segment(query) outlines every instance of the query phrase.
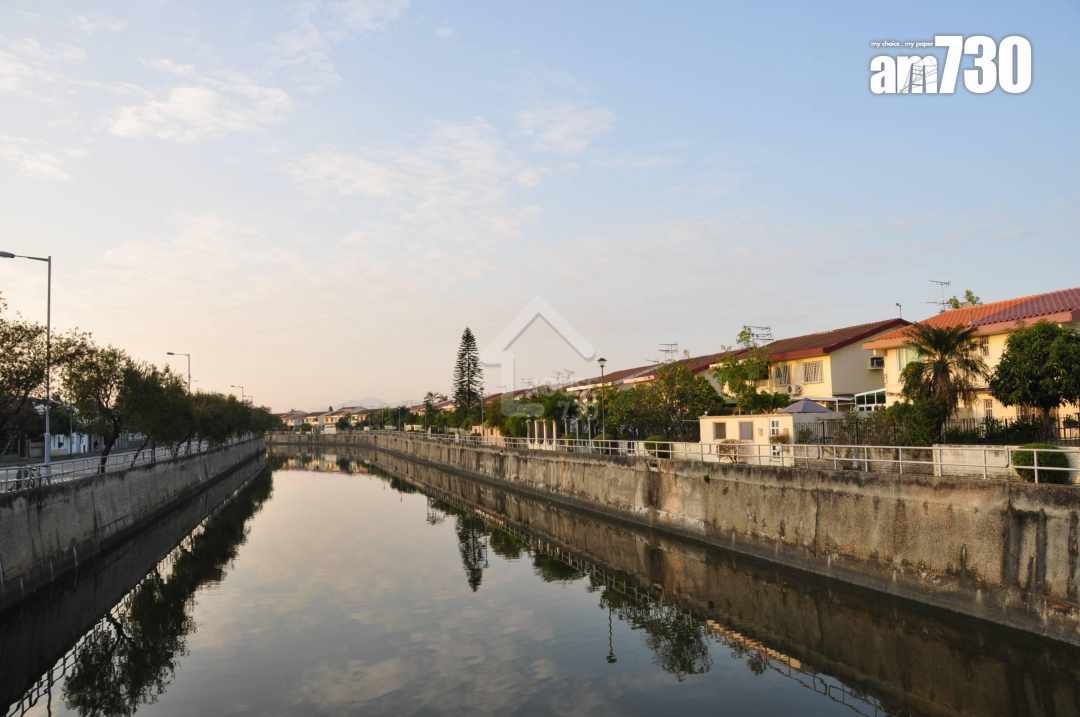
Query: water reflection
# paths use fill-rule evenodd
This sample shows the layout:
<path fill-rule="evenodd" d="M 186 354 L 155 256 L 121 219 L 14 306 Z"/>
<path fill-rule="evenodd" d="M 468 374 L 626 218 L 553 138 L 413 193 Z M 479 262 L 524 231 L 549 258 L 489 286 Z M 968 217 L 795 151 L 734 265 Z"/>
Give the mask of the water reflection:
<path fill-rule="evenodd" d="M 125 584 L 126 595 L 82 625 L 46 683 L 62 695 L 59 711 L 82 715 L 264 713 L 285 714 L 580 714 L 765 713 L 899 715 L 1062 715 L 1078 713 L 1079 651 L 839 585 L 569 509 L 383 454 L 355 451 L 317 455 L 275 450 L 269 460 L 280 472 L 255 482 L 166 554 L 157 548 Z M 51 625 L 82 604 L 73 594 L 35 619 Z M 0 651 L 18 656 L 3 640 L 19 631 L 0 621 Z"/>
<path fill-rule="evenodd" d="M 113 607 L 58 661 L 58 667 L 50 669 L 23 700 L 13 703 L 6 714 L 25 714 L 43 692 L 51 715 L 53 685 L 64 679 L 62 697 L 67 708 L 87 717 L 103 715 L 131 715 L 163 694 L 175 676 L 178 659 L 187 654 L 186 640 L 196 627 L 192 614 L 194 593 L 204 586 L 222 582 L 227 568 L 246 539 L 248 522 L 272 495 L 271 473 L 264 471 L 189 534 L 161 560 Z"/>
<path fill-rule="evenodd" d="M 67 706 L 88 717 L 103 715 L 133 715 L 141 705 L 154 702 L 166 689 L 175 674 L 177 657 L 187 654 L 186 639 L 195 627 L 191 612 L 193 595 L 200 587 L 222 581 L 227 567 L 246 540 L 248 521 L 272 494 L 272 481 L 265 473 L 185 540 L 164 563 L 156 566 L 88 636 L 81 644 L 63 691 Z"/>

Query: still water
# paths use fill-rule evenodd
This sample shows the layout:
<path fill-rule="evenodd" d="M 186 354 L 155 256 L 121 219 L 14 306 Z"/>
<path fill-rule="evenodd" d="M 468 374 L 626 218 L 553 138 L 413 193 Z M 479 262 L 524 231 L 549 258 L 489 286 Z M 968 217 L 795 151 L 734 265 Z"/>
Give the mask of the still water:
<path fill-rule="evenodd" d="M 800 714 L 1019 714 L 1078 714 L 1078 650 L 969 621 L 614 523 L 374 454 L 304 455 L 287 452 L 271 456 L 272 469 L 211 513 L 168 521 L 78 578 L 0 620 L 0 707 L 12 702 L 7 714 L 64 715 L 573 714 Z"/>

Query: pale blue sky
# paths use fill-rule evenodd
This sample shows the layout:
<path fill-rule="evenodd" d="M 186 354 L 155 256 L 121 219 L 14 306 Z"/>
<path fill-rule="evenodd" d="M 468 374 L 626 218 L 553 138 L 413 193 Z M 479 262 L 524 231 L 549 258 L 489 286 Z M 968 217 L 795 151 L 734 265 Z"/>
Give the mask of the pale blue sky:
<path fill-rule="evenodd" d="M 675 341 L 696 355 L 721 349 L 744 323 L 767 324 L 780 337 L 892 316 L 901 301 L 907 319 L 929 315 L 936 292 L 927 279 L 948 279 L 988 300 L 1079 285 L 1075 38 L 1080 12 L 1076 3 L 961 3 L 833 4 L 830 8 L 756 3 L 465 3 L 389 0 L 295 3 L 148 2 L 135 5 L 8 2 L 0 15 L 0 250 L 56 255 L 55 319 L 60 326 L 79 325 L 147 360 L 162 361 L 165 350 L 192 351 L 197 387 L 222 390 L 235 382 L 275 408 L 314 408 L 349 398 L 405 399 L 447 386 L 457 336 L 467 322 L 484 345 L 535 295 L 548 300 L 618 368 L 658 357 L 657 344 Z M 871 39 L 927 39 L 936 33 L 1025 35 L 1033 46 L 1034 85 L 1024 95 L 874 96 L 868 90 Z M 540 330 L 519 345 L 519 376 L 543 377 L 554 369 L 591 370 Z M 40 315 L 44 283 L 34 264 L 0 263 L 0 291 L 24 316 Z"/>

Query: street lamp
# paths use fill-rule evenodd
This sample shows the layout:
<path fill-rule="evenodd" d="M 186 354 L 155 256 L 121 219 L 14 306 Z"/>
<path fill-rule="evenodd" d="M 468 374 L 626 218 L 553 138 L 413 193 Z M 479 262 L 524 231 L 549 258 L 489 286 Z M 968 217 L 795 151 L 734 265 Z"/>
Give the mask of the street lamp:
<path fill-rule="evenodd" d="M 606 431 L 605 410 L 604 403 L 604 369 L 607 362 L 606 358 L 600 357 L 598 361 L 601 371 L 600 398 L 601 420 L 601 432 L 604 437 L 604 440 L 607 440 Z"/>
<path fill-rule="evenodd" d="M 184 356 L 187 360 L 187 366 L 188 390 L 191 394 L 191 353 L 174 352 L 170 351 L 165 354 L 171 356 Z"/>
<path fill-rule="evenodd" d="M 51 464 L 51 443 L 50 420 L 51 388 L 51 307 L 51 256 L 45 257 L 40 257 L 21 255 L 17 255 L 11 252 L 0 251 L 0 258 L 12 259 L 20 258 L 47 263 L 47 313 L 46 336 L 47 340 L 46 353 L 46 389 L 44 418 L 45 422 L 43 460 L 46 465 Z"/>

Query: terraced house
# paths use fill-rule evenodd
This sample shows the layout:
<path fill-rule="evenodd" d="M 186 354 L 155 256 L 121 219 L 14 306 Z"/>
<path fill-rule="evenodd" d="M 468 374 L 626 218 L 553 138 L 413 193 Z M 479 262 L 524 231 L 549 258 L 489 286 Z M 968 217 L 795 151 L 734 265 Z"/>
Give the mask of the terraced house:
<path fill-rule="evenodd" d="M 938 327 L 973 327 L 986 365 L 992 372 L 1003 355 L 1009 335 L 1019 329 L 1041 321 L 1047 321 L 1080 330 L 1080 288 L 1073 288 L 946 311 L 927 319 L 922 323 Z M 885 384 L 874 400 L 887 407 L 902 400 L 902 371 L 909 363 L 918 359 L 917 351 L 909 345 L 906 329 L 900 328 L 864 342 L 863 347 L 873 353 L 875 364 L 883 374 Z M 974 402 L 959 407 L 956 418 L 981 418 L 1012 419 L 1025 416 L 1022 408 L 1004 406 L 991 395 L 985 379 L 980 379 L 978 394 Z"/>
<path fill-rule="evenodd" d="M 869 410 L 866 397 L 874 395 L 882 388 L 882 378 L 870 351 L 862 345 L 866 339 L 906 327 L 909 323 L 899 317 L 773 341 L 762 348 L 769 360 L 769 376 L 759 384 L 759 389 L 788 394 L 793 400 L 805 398 L 837 411 L 854 409 Z"/>

